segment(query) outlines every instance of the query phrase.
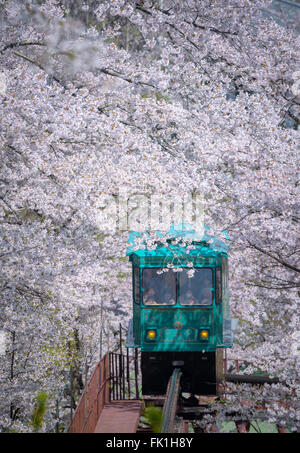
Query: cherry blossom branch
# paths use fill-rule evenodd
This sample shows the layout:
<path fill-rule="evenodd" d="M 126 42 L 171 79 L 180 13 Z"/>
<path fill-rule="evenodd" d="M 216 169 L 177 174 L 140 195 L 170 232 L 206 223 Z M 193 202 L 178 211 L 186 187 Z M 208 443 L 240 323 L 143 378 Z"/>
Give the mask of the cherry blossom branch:
<path fill-rule="evenodd" d="M 282 259 L 278 258 L 271 253 L 265 250 L 253 243 L 248 240 L 249 245 L 257 250 L 273 259 L 278 262 L 285 267 L 286 267 L 298 273 L 300 273 L 300 269 L 288 263 Z"/>
<path fill-rule="evenodd" d="M 0 51 L 0 53 L 2 53 L 6 51 L 7 49 L 11 49 L 17 47 L 35 46 L 46 46 L 46 44 L 42 42 L 11 42 L 13 43 L 6 44 Z"/>
<path fill-rule="evenodd" d="M 43 71 L 48 74 L 48 73 L 44 67 L 41 64 L 34 60 L 28 57 L 27 56 L 16 51 L 13 51 L 13 54 L 31 63 L 36 66 Z M 51 74 L 52 77 L 54 81 L 55 81 L 65 89 L 66 89 L 64 82 L 63 82 L 55 76 L 56 75 Z"/>
<path fill-rule="evenodd" d="M 118 78 L 125 81 L 129 83 L 135 84 L 137 85 L 148 86 L 152 88 L 156 89 L 158 88 L 154 85 L 148 82 L 144 82 L 135 80 L 127 76 L 122 74 L 115 70 L 107 68 L 101 68 L 100 71 L 101 72 L 107 75 Z"/>

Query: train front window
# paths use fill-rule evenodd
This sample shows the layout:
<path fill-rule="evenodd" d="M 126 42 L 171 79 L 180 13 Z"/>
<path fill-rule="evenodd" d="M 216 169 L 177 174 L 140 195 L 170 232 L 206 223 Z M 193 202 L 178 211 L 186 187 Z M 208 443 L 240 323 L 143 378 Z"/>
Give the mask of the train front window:
<path fill-rule="evenodd" d="M 153 268 L 154 269 L 143 269 L 143 303 L 146 305 L 174 305 L 176 302 L 176 273 L 171 270 L 164 272 L 160 273 L 162 270 Z"/>
<path fill-rule="evenodd" d="M 194 270 L 194 275 L 191 277 L 188 276 L 188 269 L 183 269 L 179 274 L 179 301 L 181 305 L 212 305 L 213 299 L 213 294 L 212 290 L 213 284 L 213 276 L 212 269 L 206 268 L 200 268 Z"/>

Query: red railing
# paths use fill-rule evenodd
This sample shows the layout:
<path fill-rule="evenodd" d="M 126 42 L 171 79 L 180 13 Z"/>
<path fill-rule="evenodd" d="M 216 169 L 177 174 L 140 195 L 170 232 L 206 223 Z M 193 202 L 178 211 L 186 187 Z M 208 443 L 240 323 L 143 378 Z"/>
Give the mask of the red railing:
<path fill-rule="evenodd" d="M 128 349 L 126 355 L 115 353 L 107 353 L 96 366 L 83 392 L 68 430 L 71 433 L 93 433 L 104 406 L 112 400 L 139 399 L 139 381 L 138 377 L 139 359 L 138 354 L 136 349 L 134 355 L 129 355 Z M 223 371 L 227 371 L 228 362 L 231 362 L 230 370 L 235 369 L 238 373 L 244 361 L 242 360 L 225 358 L 223 362 Z M 238 432 L 248 432 L 250 425 L 249 420 L 237 420 L 236 425 Z M 285 427 L 277 426 L 278 432 L 286 432 Z M 214 426 L 208 426 L 206 432 L 214 431 Z"/>
<path fill-rule="evenodd" d="M 96 366 L 92 374 L 88 383 L 84 389 L 71 423 L 67 432 L 80 433 L 90 433 L 94 432 L 96 425 L 105 404 L 113 400 L 118 400 L 139 399 L 138 366 L 139 357 L 136 349 L 134 355 L 129 355 L 128 348 L 125 355 L 118 353 L 107 353 Z"/>
<path fill-rule="evenodd" d="M 110 401 L 110 391 L 109 384 L 110 380 L 109 365 L 109 356 L 107 353 L 96 366 L 87 385 L 84 390 L 72 420 L 71 424 L 68 429 L 68 432 L 73 433 L 93 433 L 97 422 L 105 404 Z"/>
<path fill-rule="evenodd" d="M 226 373 L 227 373 L 228 367 L 230 363 L 231 365 L 231 369 L 233 369 L 238 373 L 240 370 L 240 366 L 241 362 L 245 362 L 238 359 L 236 359 L 224 357 L 223 360 L 223 372 Z"/>

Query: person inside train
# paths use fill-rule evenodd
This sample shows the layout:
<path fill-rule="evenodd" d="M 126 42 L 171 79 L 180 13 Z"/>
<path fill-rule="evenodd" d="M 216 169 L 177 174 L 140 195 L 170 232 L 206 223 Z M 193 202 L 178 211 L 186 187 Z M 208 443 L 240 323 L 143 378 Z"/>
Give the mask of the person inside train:
<path fill-rule="evenodd" d="M 161 274 L 158 274 L 156 269 L 145 269 L 143 273 L 143 279 L 144 293 L 143 302 L 147 305 L 174 305 L 176 302 L 176 274 L 169 272 Z"/>
<path fill-rule="evenodd" d="M 143 285 L 145 289 L 143 297 L 143 302 L 148 305 L 153 305 L 157 304 L 158 296 L 156 289 L 157 285 L 156 284 L 156 277 L 153 273 L 152 269 L 145 269 L 143 273 Z"/>
<path fill-rule="evenodd" d="M 150 287 L 144 294 L 143 299 L 144 303 L 148 305 L 154 305 L 158 303 L 156 300 L 157 299 L 155 289 L 152 287 Z"/>
<path fill-rule="evenodd" d="M 210 305 L 212 302 L 212 300 L 211 283 L 209 279 L 205 279 L 203 282 L 203 286 L 201 292 L 201 299 L 200 301 L 201 305 Z"/>
<path fill-rule="evenodd" d="M 212 301 L 212 296 L 211 289 L 209 288 L 204 288 L 201 293 L 201 299 L 200 304 L 203 305 L 211 305 Z"/>
<path fill-rule="evenodd" d="M 193 305 L 197 304 L 197 301 L 193 294 L 191 290 L 187 290 L 185 297 L 185 305 Z"/>
<path fill-rule="evenodd" d="M 172 294 L 170 290 L 168 288 L 163 294 L 161 299 L 160 304 L 165 305 L 174 305 L 176 303 L 175 299 Z"/>

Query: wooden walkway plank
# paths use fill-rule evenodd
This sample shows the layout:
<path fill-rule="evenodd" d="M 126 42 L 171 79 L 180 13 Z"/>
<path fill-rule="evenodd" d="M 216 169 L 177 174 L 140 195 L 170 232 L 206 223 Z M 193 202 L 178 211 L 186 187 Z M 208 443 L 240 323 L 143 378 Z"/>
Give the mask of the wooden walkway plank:
<path fill-rule="evenodd" d="M 96 425 L 94 433 L 135 433 L 137 430 L 141 413 L 143 406 L 143 402 L 138 400 L 115 400 L 105 405 Z"/>

